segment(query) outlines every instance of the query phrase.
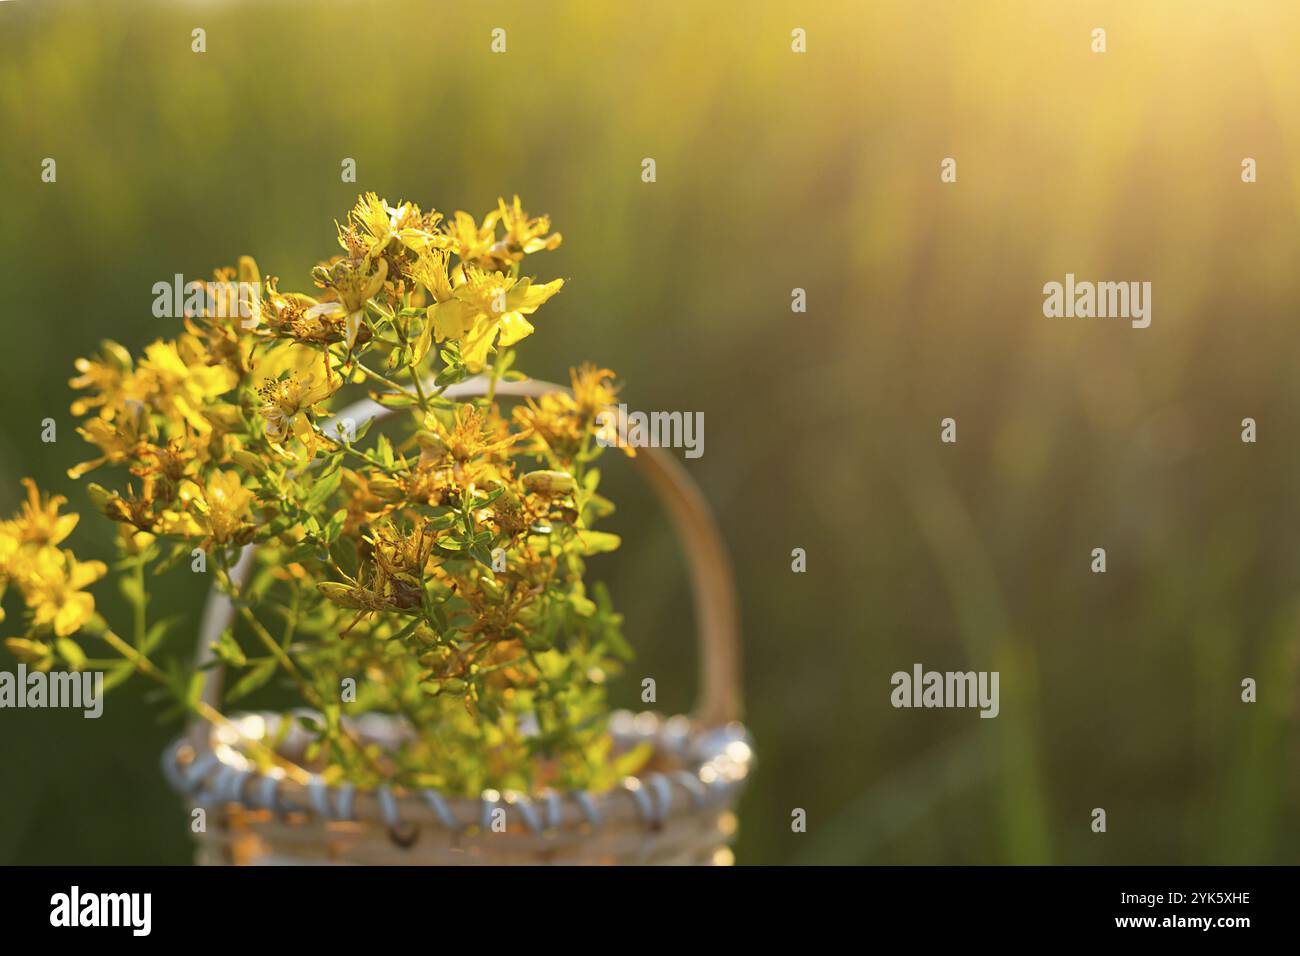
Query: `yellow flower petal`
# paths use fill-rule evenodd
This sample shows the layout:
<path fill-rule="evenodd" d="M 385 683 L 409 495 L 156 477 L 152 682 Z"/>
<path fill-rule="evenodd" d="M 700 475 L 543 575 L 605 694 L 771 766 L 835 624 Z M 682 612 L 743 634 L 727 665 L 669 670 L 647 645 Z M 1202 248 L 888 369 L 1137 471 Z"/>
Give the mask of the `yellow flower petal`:
<path fill-rule="evenodd" d="M 83 593 L 77 593 L 67 597 L 54 618 L 54 630 L 56 635 L 60 637 L 66 637 L 76 632 L 93 616 L 95 606 L 93 596 Z"/>
<path fill-rule="evenodd" d="M 543 285 L 534 285 L 528 280 L 524 278 L 511 289 L 508 299 L 509 309 L 526 314 L 530 314 L 560 290 L 564 283 L 564 279 L 557 279 Z"/>
<path fill-rule="evenodd" d="M 509 346 L 521 340 L 529 335 L 534 331 L 534 327 L 517 311 L 511 311 L 501 316 L 499 324 L 500 330 L 499 345 L 503 347 Z"/>
<path fill-rule="evenodd" d="M 464 337 L 472 328 L 477 314 L 474 308 L 468 304 L 457 299 L 448 300 L 429 307 L 428 314 L 433 323 L 435 334 L 439 341 L 450 339 L 458 340 Z"/>

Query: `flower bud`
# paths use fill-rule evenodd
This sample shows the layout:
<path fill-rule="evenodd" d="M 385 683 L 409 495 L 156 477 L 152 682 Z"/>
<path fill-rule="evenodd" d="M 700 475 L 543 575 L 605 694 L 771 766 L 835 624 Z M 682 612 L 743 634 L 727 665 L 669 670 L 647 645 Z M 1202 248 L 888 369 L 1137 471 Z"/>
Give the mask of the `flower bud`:
<path fill-rule="evenodd" d="M 352 588 L 345 584 L 338 582 L 321 582 L 317 584 L 317 588 L 324 597 L 334 603 L 346 608 L 360 608 L 360 604 L 352 594 Z"/>
<path fill-rule="evenodd" d="M 90 483 L 87 487 L 87 493 L 95 509 L 113 521 L 124 522 L 131 520 L 128 509 L 118 494 L 109 491 L 96 483 Z"/>
<path fill-rule="evenodd" d="M 93 506 L 98 510 L 105 513 L 110 503 L 116 496 L 100 485 L 92 482 L 86 488 L 87 494 Z"/>
<path fill-rule="evenodd" d="M 46 669 L 53 664 L 53 651 L 51 647 L 43 642 L 19 638 L 10 638 L 5 641 L 6 646 L 19 661 L 42 669 Z"/>
<path fill-rule="evenodd" d="M 524 487 L 529 491 L 548 497 L 569 494 L 576 490 L 576 480 L 567 472 L 551 470 L 538 470 L 524 475 L 522 479 Z"/>
<path fill-rule="evenodd" d="M 251 257 L 246 255 L 240 257 L 238 261 L 238 277 L 240 282 L 256 285 L 261 285 L 261 276 L 256 261 Z"/>
<path fill-rule="evenodd" d="M 117 342 L 105 339 L 101 343 L 101 349 L 106 361 L 113 365 L 118 372 L 130 372 L 133 367 L 133 360 L 130 352 Z"/>

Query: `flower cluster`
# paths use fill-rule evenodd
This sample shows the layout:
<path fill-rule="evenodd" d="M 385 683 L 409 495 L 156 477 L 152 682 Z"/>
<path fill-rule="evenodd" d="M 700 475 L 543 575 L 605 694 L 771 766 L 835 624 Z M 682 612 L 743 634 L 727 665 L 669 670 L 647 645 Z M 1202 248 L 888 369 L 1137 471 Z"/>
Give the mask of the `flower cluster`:
<path fill-rule="evenodd" d="M 137 358 L 112 341 L 76 364 L 74 415 L 85 417 L 78 432 L 96 451 L 71 477 L 105 468 L 88 497 L 119 528 L 126 596 L 135 604 L 134 641 L 117 637 L 83 589 L 107 570 L 57 548 L 78 520 L 30 484 L 28 505 L 0 529 L 0 588 L 14 582 L 29 608 L 27 633 L 9 646 L 48 668 L 61 656 L 73 667 L 85 661 L 77 640 L 102 639 L 125 657 L 124 670 L 154 676 L 192 707 L 195 682 L 177 661 L 153 663 L 170 646 L 162 623 L 147 620 L 146 575 L 206 570 L 231 596 L 239 617 L 211 649 L 232 675 L 224 703 L 286 687 L 316 738 L 306 758 L 329 779 L 433 787 L 473 794 L 484 788 L 602 787 L 629 771 L 631 758 L 615 759 L 603 728 L 605 680 L 629 654 L 605 589 L 585 584 L 587 557 L 617 547 L 618 537 L 592 528 L 613 506 L 598 493 L 596 418 L 615 398 L 613 373 L 587 365 L 572 372 L 572 390 L 504 408 L 496 396 L 500 382 L 520 379 L 511 347 L 534 331 L 530 317 L 563 286 L 563 279 L 540 283 L 521 273 L 527 257 L 560 245 L 547 217 L 530 218 L 517 197 L 478 219 L 462 211 L 450 216 L 366 194 L 337 229 L 340 253 L 312 269 L 312 294 L 284 291 L 249 258 L 215 274 L 204 302 L 223 303 L 237 280 L 240 310 L 192 308 L 175 337 L 150 343 Z M 407 729 L 400 742 L 382 745 L 352 738 L 342 717 L 359 711 L 394 714 Z M 331 411 L 364 394 L 394 411 L 383 423 L 326 421 Z M 471 376 L 481 376 L 483 398 L 455 402 L 446 390 Z M 242 548 L 256 553 L 252 574 L 239 580 L 231 571 Z"/>
<path fill-rule="evenodd" d="M 28 499 L 12 519 L 0 522 L 0 597 L 11 582 L 20 591 L 30 612 L 33 628 L 50 632 L 72 665 L 79 668 L 83 659 L 76 645 L 66 639 L 84 626 L 94 615 L 94 598 L 83 590 L 106 573 L 106 566 L 99 561 L 79 562 L 70 550 L 58 548 L 78 524 L 77 514 L 59 514 L 67 499 L 60 496 L 43 496 L 30 479 L 24 479 Z M 55 662 L 55 650 L 51 644 L 12 638 L 7 644 L 19 657 L 43 670 L 48 670 Z M 4 621 L 4 611 L 0 606 L 0 621 Z"/>

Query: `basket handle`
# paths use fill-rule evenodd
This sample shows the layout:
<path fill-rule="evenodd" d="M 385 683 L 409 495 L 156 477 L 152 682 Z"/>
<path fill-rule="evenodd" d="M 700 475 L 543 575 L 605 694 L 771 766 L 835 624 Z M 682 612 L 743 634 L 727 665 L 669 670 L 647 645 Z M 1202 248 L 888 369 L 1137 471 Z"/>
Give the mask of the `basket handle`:
<path fill-rule="evenodd" d="M 718 728 L 741 718 L 741 655 L 738 627 L 738 614 L 731 564 L 709 506 L 688 472 L 669 452 L 660 448 L 640 448 L 635 459 L 661 503 L 666 507 L 685 552 L 692 587 L 701 677 L 694 717 L 703 728 Z M 211 646 L 233 619 L 235 610 L 228 596 L 214 587 L 209 593 L 202 615 L 196 661 L 201 666 L 217 661 Z M 496 395 L 521 398 L 534 397 L 569 389 L 551 383 L 531 380 L 498 382 Z M 337 420 L 350 419 L 358 423 L 389 416 L 394 410 L 367 399 L 354 404 L 332 416 Z M 218 661 L 205 672 L 201 698 L 212 707 L 217 707 L 224 666 Z M 466 398 L 484 394 L 490 383 L 481 376 L 448 387 L 443 394 L 446 398 Z M 254 546 L 247 545 L 231 572 L 232 583 L 241 588 L 253 569 Z"/>

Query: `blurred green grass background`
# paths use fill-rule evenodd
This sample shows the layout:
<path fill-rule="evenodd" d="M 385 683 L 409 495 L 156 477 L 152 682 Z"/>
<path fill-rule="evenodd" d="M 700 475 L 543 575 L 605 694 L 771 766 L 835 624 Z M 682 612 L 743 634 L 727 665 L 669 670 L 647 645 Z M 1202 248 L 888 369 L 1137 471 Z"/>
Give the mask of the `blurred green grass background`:
<path fill-rule="evenodd" d="M 333 227 L 361 189 L 479 215 L 515 191 L 566 235 L 537 268 L 569 280 L 520 352 L 523 368 L 553 380 L 584 359 L 617 369 L 632 408 L 704 411 L 706 455 L 687 464 L 714 505 L 734 556 L 743 607 L 748 715 L 761 763 L 740 809 L 739 863 L 1295 863 L 1300 853 L 1296 727 L 1300 560 L 1295 495 L 1300 468 L 1296 245 L 1300 203 L 1300 8 L 1289 2 L 1002 3 L 558 2 L 189 2 L 21 0 L 0 5 L 0 404 L 0 512 L 13 510 L 26 474 L 88 508 L 63 469 L 89 456 L 68 412 L 71 362 L 109 336 L 134 349 L 176 328 L 151 316 L 153 282 L 202 276 L 248 252 L 287 289 L 307 288 L 309 266 L 333 250 Z M 187 818 L 156 766 L 173 733 L 137 695 L 117 693 L 98 722 L 64 712 L 0 712 L 0 863 L 187 862 Z M 655 676 L 662 710 L 689 708 L 695 682 L 687 581 L 667 525 L 627 467 L 608 469 L 626 546 L 595 569 L 611 586 L 640 657 L 615 694 L 633 707 L 640 676 Z M 1001 715 L 891 709 L 889 675 L 918 661 L 933 669 L 1001 670 Z M 1064 277 L 1153 282 L 1153 325 L 1043 318 L 1041 286 Z M 205 582 L 172 574 L 152 611 L 198 615 Z M 88 557 L 111 554 L 105 524 L 88 517 L 73 542 Z M 123 605 L 106 583 L 94 592 L 111 621 Z M 958 419 L 958 445 L 939 445 L 939 420 Z M 1244 416 L 1259 419 L 1259 444 L 1239 442 Z M 1089 573 L 1091 548 L 1108 549 L 1108 574 Z M 58 444 L 40 443 L 40 419 L 58 419 Z M 942 157 L 958 159 L 958 183 L 939 183 Z M 1259 681 L 1259 704 L 1239 702 L 1244 676 Z M 1091 808 L 1107 808 L 1109 833 L 1090 832 Z M 1239 180 L 1244 156 L 1259 160 L 1259 183 Z M 39 181 L 42 158 L 58 159 L 58 183 Z M 508 54 L 490 53 L 492 28 L 507 29 Z M 791 573 L 793 547 L 808 549 L 808 573 Z M 808 313 L 790 312 L 792 288 L 807 289 Z M 357 185 L 339 181 L 344 157 L 358 161 Z M 1108 30 L 1108 53 L 1089 51 L 1095 26 Z M 792 28 L 807 30 L 808 53 L 790 52 Z M 192 28 L 207 29 L 207 53 L 190 52 Z M 808 811 L 808 833 L 790 832 L 794 807 Z M 658 182 L 640 181 L 642 158 L 656 159 Z"/>

